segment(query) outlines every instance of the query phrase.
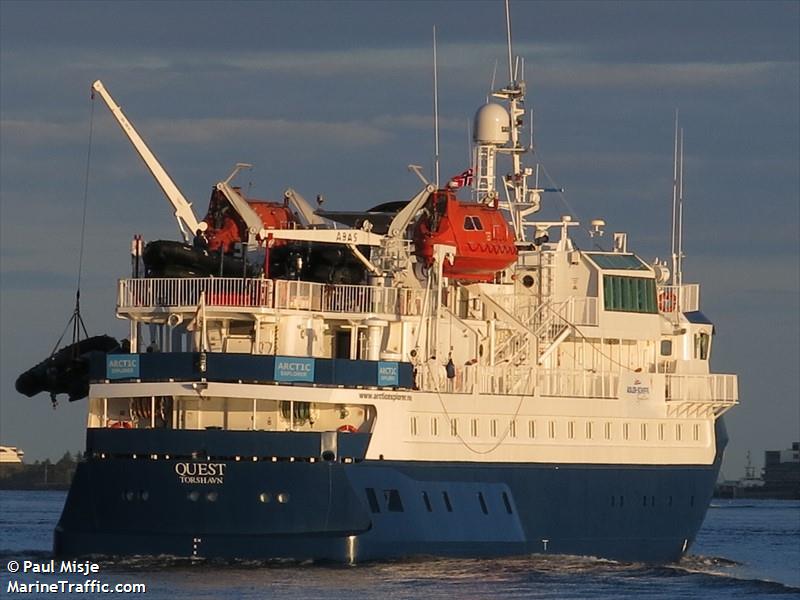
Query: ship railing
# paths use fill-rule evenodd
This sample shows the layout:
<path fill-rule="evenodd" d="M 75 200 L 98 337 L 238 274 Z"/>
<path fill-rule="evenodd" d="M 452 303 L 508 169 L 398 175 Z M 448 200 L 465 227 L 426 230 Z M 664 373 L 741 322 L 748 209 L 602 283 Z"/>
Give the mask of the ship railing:
<path fill-rule="evenodd" d="M 345 313 L 359 313 L 417 315 L 422 311 L 422 297 L 418 290 L 372 286 L 340 284 L 324 284 L 312 282 L 285 280 L 274 280 L 274 309 L 293 309 Z"/>
<path fill-rule="evenodd" d="M 118 309 L 151 308 L 167 307 L 188 309 L 197 306 L 201 300 L 201 294 L 205 292 L 205 305 L 213 306 L 271 307 L 272 302 L 272 291 L 273 281 L 268 279 L 245 278 L 137 278 L 119 280 L 117 305 Z"/>
<path fill-rule="evenodd" d="M 541 396 L 592 398 L 614 398 L 618 397 L 619 373 L 595 373 L 585 370 L 539 369 L 536 373 L 536 386 Z"/>
<path fill-rule="evenodd" d="M 577 398 L 616 398 L 618 393 L 619 375 L 615 373 L 594 373 L 584 370 L 536 369 L 529 365 L 514 365 L 506 364 L 490 366 L 477 363 L 456 368 L 455 377 L 448 380 L 444 366 L 436 364 L 418 370 L 418 385 L 422 390 L 453 393 L 512 395 L 532 395 L 537 392 L 542 396 Z"/>
<path fill-rule="evenodd" d="M 665 397 L 667 401 L 710 401 L 734 402 L 738 401 L 738 376 L 731 374 L 684 375 L 666 374 L 666 386 Z"/>
<path fill-rule="evenodd" d="M 690 284 L 676 285 L 658 286 L 657 291 L 658 308 L 661 313 L 695 312 L 699 310 L 700 302 L 700 285 L 695 283 Z"/>
<path fill-rule="evenodd" d="M 168 308 L 175 309 L 190 309 L 199 305 L 202 293 L 205 292 L 205 305 L 211 307 L 251 307 L 306 310 L 347 313 L 360 313 L 418 315 L 422 312 L 423 291 L 404 288 L 392 288 L 360 285 L 326 284 L 305 281 L 208 277 L 204 278 L 140 278 L 119 280 L 117 306 L 118 310 Z"/>

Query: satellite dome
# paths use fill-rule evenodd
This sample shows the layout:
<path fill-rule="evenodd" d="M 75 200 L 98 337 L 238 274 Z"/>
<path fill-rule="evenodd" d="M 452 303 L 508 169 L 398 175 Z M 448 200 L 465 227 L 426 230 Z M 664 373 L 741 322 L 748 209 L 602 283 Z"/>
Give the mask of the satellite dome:
<path fill-rule="evenodd" d="M 477 110 L 475 117 L 473 138 L 476 143 L 483 144 L 503 145 L 509 141 L 510 120 L 508 113 L 501 105 L 494 103 L 487 103 Z"/>

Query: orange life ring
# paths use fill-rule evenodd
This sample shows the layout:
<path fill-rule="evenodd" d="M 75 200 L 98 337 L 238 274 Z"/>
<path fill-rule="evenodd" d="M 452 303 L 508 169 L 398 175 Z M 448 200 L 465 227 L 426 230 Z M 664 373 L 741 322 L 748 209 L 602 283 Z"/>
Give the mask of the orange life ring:
<path fill-rule="evenodd" d="M 354 433 L 357 431 L 356 427 L 350 424 L 346 424 L 341 426 L 337 429 L 338 432 L 349 433 Z"/>
<path fill-rule="evenodd" d="M 675 309 L 676 305 L 676 298 L 674 293 L 670 291 L 661 290 L 658 295 L 658 307 L 661 312 L 671 312 Z"/>

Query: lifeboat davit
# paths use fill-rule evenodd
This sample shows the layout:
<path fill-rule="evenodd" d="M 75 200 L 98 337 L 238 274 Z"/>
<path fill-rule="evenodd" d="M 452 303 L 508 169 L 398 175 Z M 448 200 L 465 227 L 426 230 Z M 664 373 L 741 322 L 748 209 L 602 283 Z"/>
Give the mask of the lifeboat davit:
<path fill-rule="evenodd" d="M 418 220 L 414 235 L 416 254 L 429 266 L 433 264 L 434 244 L 444 244 L 456 247 L 456 256 L 452 264 L 445 262 L 442 274 L 453 279 L 477 282 L 488 282 L 494 280 L 496 273 L 516 262 L 517 254 L 514 237 L 503 214 L 494 206 L 480 203 L 459 201 L 451 189 L 442 189 L 432 193 L 426 203 L 424 216 Z"/>

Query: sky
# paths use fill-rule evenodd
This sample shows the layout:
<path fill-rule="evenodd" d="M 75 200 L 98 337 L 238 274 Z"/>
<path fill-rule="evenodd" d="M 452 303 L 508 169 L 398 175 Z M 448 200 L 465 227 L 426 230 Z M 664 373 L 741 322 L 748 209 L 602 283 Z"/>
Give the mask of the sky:
<path fill-rule="evenodd" d="M 431 27 L 437 26 L 442 175 L 459 174 L 468 164 L 468 127 L 476 109 L 485 101 L 497 63 L 497 82 L 506 81 L 505 15 L 501 2 L 101 2 L 0 2 L 0 443 L 24 448 L 28 462 L 83 448 L 86 403 L 62 401 L 54 412 L 46 395 L 29 399 L 14 392 L 16 376 L 48 356 L 73 312 L 78 276 L 84 197 L 87 208 L 80 283 L 82 316 L 90 333 L 127 337 L 127 325 L 114 317 L 116 279 L 130 275 L 129 245 L 133 233 L 151 239 L 177 239 L 177 229 L 167 202 L 100 100 L 91 103 L 89 89 L 94 79 L 101 79 L 184 193 L 203 214 L 213 185 L 227 176 L 238 161 L 255 165 L 237 179 L 253 197 L 276 200 L 290 185 L 309 199 L 323 193 L 328 209 L 355 210 L 414 196 L 420 184 L 406 166 L 419 163 L 430 174 L 433 154 Z M 711 366 L 715 372 L 739 374 L 740 404 L 725 417 L 731 439 L 722 472 L 730 478 L 743 476 L 747 451 L 760 467 L 764 450 L 785 448 L 800 438 L 800 214 L 800 2 L 512 2 L 514 50 L 525 59 L 528 107 L 534 109 L 536 157 L 549 184 L 565 187 L 565 195 L 545 195 L 542 219 L 571 213 L 587 227 L 591 218 L 604 218 L 610 231 L 628 231 L 629 247 L 648 260 L 669 255 L 674 110 L 679 109 L 685 136 L 684 282 L 701 282 L 701 309 L 717 326 Z"/>

